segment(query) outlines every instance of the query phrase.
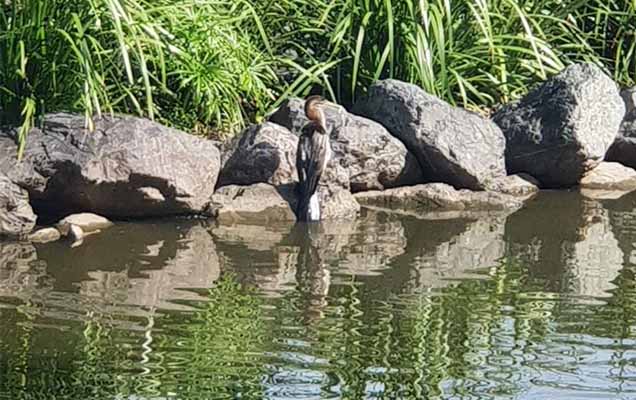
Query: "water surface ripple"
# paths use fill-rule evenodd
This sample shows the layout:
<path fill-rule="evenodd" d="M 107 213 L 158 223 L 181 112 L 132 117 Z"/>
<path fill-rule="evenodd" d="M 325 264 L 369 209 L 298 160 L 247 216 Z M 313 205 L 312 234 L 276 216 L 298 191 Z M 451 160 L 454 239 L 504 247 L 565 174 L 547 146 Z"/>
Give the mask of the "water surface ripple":
<path fill-rule="evenodd" d="M 0 243 L 0 399 L 502 399 L 636 399 L 636 194 L 606 201 L 589 200 L 575 193 L 545 193 L 512 215 L 473 215 L 455 219 L 409 216 L 367 211 L 357 221 L 316 224 L 220 225 L 198 221 L 177 220 L 119 224 L 73 249 L 63 242 L 43 245 Z"/>

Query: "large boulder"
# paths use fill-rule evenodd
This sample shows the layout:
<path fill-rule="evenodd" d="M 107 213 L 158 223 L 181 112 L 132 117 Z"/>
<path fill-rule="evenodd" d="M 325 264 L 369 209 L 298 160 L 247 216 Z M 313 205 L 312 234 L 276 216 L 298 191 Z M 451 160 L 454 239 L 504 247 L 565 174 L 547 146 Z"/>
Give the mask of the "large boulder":
<path fill-rule="evenodd" d="M 354 112 L 372 119 L 382 124 L 395 136 L 400 139 L 417 158 L 428 181 L 448 183 L 456 187 L 478 190 L 486 189 L 492 181 L 506 175 L 504 159 L 505 143 L 503 134 L 494 123 L 478 115 L 460 108 L 456 108 L 429 94 L 417 86 L 396 80 L 384 80 L 372 85 L 367 96 L 355 105 Z"/>
<path fill-rule="evenodd" d="M 36 223 L 37 218 L 30 205 L 27 191 L 23 189 L 14 183 L 4 174 L 0 173 L 0 237 L 21 237 L 26 235 L 32 231 Z"/>
<path fill-rule="evenodd" d="M 85 129 L 86 119 L 79 114 L 47 114 L 40 129 L 33 129 L 30 133 L 24 159 L 17 173 L 11 170 L 16 164 L 14 143 L 6 133 L 0 142 L 0 172 L 5 172 L 12 180 L 28 190 L 36 210 L 54 214 L 67 214 L 82 211 L 88 211 L 112 217 L 140 217 L 200 213 L 213 193 L 220 167 L 220 153 L 213 143 L 145 119 L 133 117 L 106 117 L 94 120 L 94 131 Z"/>
<path fill-rule="evenodd" d="M 449 185 L 442 183 L 433 183 L 390 189 L 382 191 L 372 191 L 355 194 L 355 199 L 364 207 L 380 210 L 386 210 L 419 217 L 434 219 L 443 218 L 466 217 L 495 213 L 507 213 L 515 211 L 523 206 L 523 201 L 513 196 L 494 192 L 482 191 L 458 190 Z"/>
<path fill-rule="evenodd" d="M 298 138 L 287 129 L 279 125 L 267 122 L 263 124 L 251 126 L 242 133 L 239 139 L 232 144 L 228 153 L 228 159 L 224 163 L 218 179 L 218 187 L 229 185 L 249 185 L 257 183 L 269 183 L 273 185 L 279 185 L 291 183 L 298 180 L 295 163 L 298 143 Z"/>
<path fill-rule="evenodd" d="M 617 162 L 632 168 L 636 168 L 636 87 L 634 88 L 625 89 L 621 92 L 626 108 L 626 114 L 620 127 L 619 133 L 614 142 L 607 152 L 605 159 L 612 162 Z"/>
<path fill-rule="evenodd" d="M 504 106 L 494 114 L 493 119 L 502 129 L 506 137 L 506 162 L 509 173 L 527 172 L 538 179 L 543 187 L 551 188 L 568 187 L 578 184 L 585 173 L 600 163 L 617 135 L 621 121 L 625 113 L 625 106 L 615 83 L 599 68 L 590 64 L 574 64 L 533 90 L 521 100 Z"/>
<path fill-rule="evenodd" d="M 331 103 L 325 110 L 325 115 L 330 133 L 330 141 L 333 152 L 333 156 L 348 173 L 352 192 L 371 190 L 378 190 L 415 184 L 423 182 L 423 174 L 417 160 L 398 139 L 394 137 L 382 126 L 375 122 L 349 113 L 342 107 Z M 299 134 L 308 121 L 304 113 L 304 100 L 293 98 L 288 100 L 275 112 L 269 117 L 270 121 L 283 126 L 295 133 Z"/>

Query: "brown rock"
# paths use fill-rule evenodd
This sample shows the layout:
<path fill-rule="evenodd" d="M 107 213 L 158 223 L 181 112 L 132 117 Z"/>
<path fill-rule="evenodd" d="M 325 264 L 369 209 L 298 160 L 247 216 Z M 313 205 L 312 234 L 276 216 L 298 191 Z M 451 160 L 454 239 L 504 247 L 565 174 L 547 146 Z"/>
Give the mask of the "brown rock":
<path fill-rule="evenodd" d="M 599 166 L 587 173 L 581 181 L 580 186 L 581 192 L 584 196 L 596 199 L 616 199 L 630 192 L 636 190 L 636 170 L 614 162 L 602 162 Z"/>
<path fill-rule="evenodd" d="M 510 212 L 519 209 L 523 204 L 521 200 L 509 195 L 492 192 L 475 192 L 468 190 L 456 190 L 450 185 L 439 183 L 433 183 L 401 188 L 390 189 L 383 191 L 373 191 L 355 194 L 355 198 L 362 206 L 374 209 L 386 209 L 427 218 L 449 218 L 495 212 Z"/>
<path fill-rule="evenodd" d="M 329 104 L 325 109 L 325 115 L 330 133 L 330 141 L 333 152 L 333 157 L 344 169 L 348 176 L 352 192 L 382 189 L 416 184 L 424 182 L 424 177 L 416 157 L 408 151 L 404 145 L 398 138 L 394 137 L 381 125 L 374 121 L 348 113 L 343 107 L 336 104 Z M 304 113 L 304 100 L 293 98 L 285 102 L 274 114 L 270 116 L 270 120 L 285 127 L 293 132 L 300 132 L 308 121 Z"/>
<path fill-rule="evenodd" d="M 8 177 L 0 173 L 0 237 L 3 236 L 17 237 L 25 235 L 32 231 L 35 225 L 37 218 L 32 209 L 29 203 L 29 197 L 27 191 L 10 181 Z"/>

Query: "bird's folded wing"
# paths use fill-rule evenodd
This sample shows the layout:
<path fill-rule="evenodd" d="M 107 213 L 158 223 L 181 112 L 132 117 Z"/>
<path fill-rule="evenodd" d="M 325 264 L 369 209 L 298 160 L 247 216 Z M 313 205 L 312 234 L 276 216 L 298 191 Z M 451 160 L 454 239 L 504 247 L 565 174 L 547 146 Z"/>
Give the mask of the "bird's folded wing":
<path fill-rule="evenodd" d="M 312 195 L 316 190 L 324 168 L 325 160 L 327 154 L 327 150 L 326 146 L 328 145 L 326 135 L 317 133 L 309 135 L 303 134 L 300 139 L 299 147 L 299 151 L 297 155 L 297 163 L 301 192 L 304 195 Z"/>

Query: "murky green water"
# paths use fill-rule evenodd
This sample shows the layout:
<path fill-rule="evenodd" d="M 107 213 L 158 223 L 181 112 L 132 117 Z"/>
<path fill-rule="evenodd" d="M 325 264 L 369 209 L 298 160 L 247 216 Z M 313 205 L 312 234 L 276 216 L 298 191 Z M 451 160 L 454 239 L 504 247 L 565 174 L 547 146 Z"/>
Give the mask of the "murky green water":
<path fill-rule="evenodd" d="M 88 238 L 82 247 L 70 249 L 66 242 L 40 246 L 0 244 L 0 399 L 365 399 L 508 399 L 636 399 L 636 196 L 601 202 L 586 200 L 573 193 L 545 194 L 514 215 L 451 220 L 427 219 L 368 212 L 359 221 L 325 224 L 308 230 L 288 225 L 250 226 L 218 226 L 183 220 L 119 225 L 98 236 Z"/>

